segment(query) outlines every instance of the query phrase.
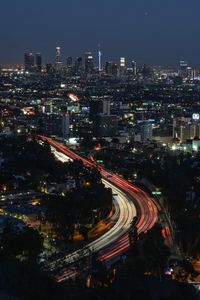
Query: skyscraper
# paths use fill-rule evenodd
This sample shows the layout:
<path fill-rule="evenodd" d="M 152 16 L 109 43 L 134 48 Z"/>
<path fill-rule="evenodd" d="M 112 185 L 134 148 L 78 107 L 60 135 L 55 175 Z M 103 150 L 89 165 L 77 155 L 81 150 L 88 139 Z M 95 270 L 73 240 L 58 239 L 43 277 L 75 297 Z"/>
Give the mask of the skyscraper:
<path fill-rule="evenodd" d="M 187 75 L 188 62 L 186 61 L 180 61 L 179 70 L 179 76 L 182 77 L 186 77 Z"/>
<path fill-rule="evenodd" d="M 69 130 L 70 122 L 70 118 L 69 114 L 65 114 L 62 118 L 62 128 L 63 138 L 67 138 L 68 137 L 70 132 Z"/>
<path fill-rule="evenodd" d="M 75 61 L 75 73 L 77 74 L 81 74 L 83 69 L 83 61 L 82 57 L 78 57 Z"/>
<path fill-rule="evenodd" d="M 134 78 L 137 74 L 137 65 L 135 61 L 132 61 L 133 77 L 134 75 Z"/>
<path fill-rule="evenodd" d="M 34 54 L 32 53 L 25 53 L 24 58 L 24 67 L 26 72 L 32 72 L 34 69 L 34 61 L 35 63 Z"/>
<path fill-rule="evenodd" d="M 98 115 L 100 114 L 105 115 L 110 115 L 111 111 L 111 106 L 110 99 L 108 98 L 103 98 L 96 100 L 94 100 L 90 101 L 90 115 L 91 119 L 93 119 Z"/>
<path fill-rule="evenodd" d="M 99 73 L 102 69 L 102 53 L 100 49 L 98 51 L 98 67 Z"/>
<path fill-rule="evenodd" d="M 120 74 L 121 76 L 125 74 L 125 70 L 126 66 L 125 57 L 120 57 Z"/>
<path fill-rule="evenodd" d="M 112 75 L 112 72 L 113 62 L 111 62 L 107 61 L 105 65 L 105 70 L 106 74 L 111 75 Z"/>
<path fill-rule="evenodd" d="M 187 79 L 194 79 L 195 75 L 195 70 L 191 67 L 187 67 Z"/>
<path fill-rule="evenodd" d="M 61 48 L 60 47 L 56 47 L 56 52 L 55 63 L 55 67 L 56 71 L 60 70 L 61 66 L 62 66 L 61 57 Z"/>
<path fill-rule="evenodd" d="M 35 58 L 36 66 L 36 70 L 39 72 L 43 71 L 42 70 L 42 57 L 40 53 L 36 53 Z"/>
<path fill-rule="evenodd" d="M 141 141 L 144 142 L 152 140 L 152 131 L 153 131 L 152 127 L 152 123 L 150 121 L 146 120 L 145 121 L 139 122 L 138 125 L 139 131 L 141 135 Z"/>
<path fill-rule="evenodd" d="M 112 68 L 112 75 L 114 76 L 118 76 L 118 65 L 115 63 L 113 63 Z"/>
<path fill-rule="evenodd" d="M 72 57 L 67 57 L 67 67 L 72 67 L 73 63 L 73 61 Z"/>
<path fill-rule="evenodd" d="M 50 64 L 46 64 L 46 73 L 49 74 L 53 74 L 55 70 L 53 65 L 49 63 Z"/>
<path fill-rule="evenodd" d="M 111 61 L 112 62 L 106 62 L 105 66 L 105 70 L 106 74 L 116 76 L 118 75 L 118 65 Z"/>
<path fill-rule="evenodd" d="M 120 67 L 125 67 L 125 57 L 120 57 Z"/>
<path fill-rule="evenodd" d="M 94 60 L 91 52 L 86 52 L 85 55 L 85 72 L 86 74 L 90 74 L 93 73 L 94 67 Z"/>
<path fill-rule="evenodd" d="M 72 74 L 73 66 L 73 61 L 72 57 L 67 57 L 67 72 L 68 74 Z"/>

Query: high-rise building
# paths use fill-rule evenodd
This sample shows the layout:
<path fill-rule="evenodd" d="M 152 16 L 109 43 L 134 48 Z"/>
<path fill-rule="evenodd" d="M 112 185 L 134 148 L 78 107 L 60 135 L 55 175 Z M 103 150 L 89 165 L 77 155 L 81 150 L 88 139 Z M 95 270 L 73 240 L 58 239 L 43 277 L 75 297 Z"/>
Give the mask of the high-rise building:
<path fill-rule="evenodd" d="M 145 123 L 141 125 L 141 131 L 142 141 L 151 141 L 152 139 L 152 124 L 148 122 L 143 122 Z"/>
<path fill-rule="evenodd" d="M 144 79 L 152 79 L 154 76 L 153 68 L 149 65 L 145 64 L 144 64 L 142 68 L 141 73 Z"/>
<path fill-rule="evenodd" d="M 126 64 L 125 57 L 120 57 L 120 74 L 121 76 L 125 74 Z"/>
<path fill-rule="evenodd" d="M 187 67 L 187 78 L 190 79 L 194 79 L 195 75 L 195 70 L 191 67 Z"/>
<path fill-rule="evenodd" d="M 153 129 L 152 124 L 150 121 L 146 120 L 145 121 L 139 122 L 137 126 L 137 128 L 139 131 L 141 137 L 141 141 L 144 142 L 153 140 L 152 139 L 152 130 L 153 132 L 152 127 Z"/>
<path fill-rule="evenodd" d="M 185 78 L 187 75 L 188 62 L 186 61 L 180 61 L 179 70 L 179 76 Z"/>
<path fill-rule="evenodd" d="M 35 57 L 36 69 L 39 73 L 40 72 L 42 71 L 42 57 L 40 53 L 36 53 Z"/>
<path fill-rule="evenodd" d="M 55 62 L 55 67 L 56 71 L 59 71 L 62 65 L 61 58 L 61 48 L 60 47 L 56 47 L 56 51 Z"/>
<path fill-rule="evenodd" d="M 91 100 L 89 104 L 90 110 L 90 117 L 93 121 L 95 117 L 99 114 L 103 113 L 103 102 L 100 100 L 92 100 L 92 102 Z"/>
<path fill-rule="evenodd" d="M 67 57 L 67 72 L 68 74 L 72 74 L 73 68 L 73 61 L 72 57 Z"/>
<path fill-rule="evenodd" d="M 115 62 L 110 61 L 108 62 L 106 62 L 105 66 L 105 70 L 106 74 L 116 76 L 118 75 L 118 68 L 117 64 L 113 63 Z"/>
<path fill-rule="evenodd" d="M 86 52 L 85 55 L 85 72 L 86 74 L 90 74 L 93 73 L 94 69 L 94 60 L 91 52 Z"/>
<path fill-rule="evenodd" d="M 55 70 L 53 65 L 51 64 L 46 64 L 46 73 L 49 74 L 53 74 Z"/>
<path fill-rule="evenodd" d="M 43 114 L 39 121 L 38 128 L 39 133 L 49 135 L 56 135 L 61 136 L 62 134 L 62 118 L 60 115 L 56 114 L 52 114 L 46 113 L 48 114 Z"/>
<path fill-rule="evenodd" d="M 190 140 L 196 138 L 194 137 L 200 138 L 200 127 L 199 114 L 193 114 L 193 117 L 177 117 L 173 119 L 173 138 L 179 139 L 181 143 L 185 142 L 186 140 Z"/>
<path fill-rule="evenodd" d="M 125 67 L 126 65 L 125 61 L 125 57 L 121 57 L 120 60 L 120 67 Z"/>
<path fill-rule="evenodd" d="M 102 69 L 102 53 L 100 49 L 98 51 L 98 67 L 99 73 Z"/>
<path fill-rule="evenodd" d="M 134 78 L 137 74 L 137 65 L 135 61 L 132 61 L 133 77 L 134 75 Z"/>
<path fill-rule="evenodd" d="M 113 62 L 106 62 L 105 66 L 105 70 L 106 74 L 111 75 L 112 75 L 112 70 Z"/>
<path fill-rule="evenodd" d="M 70 67 L 72 68 L 73 64 L 73 60 L 72 57 L 67 57 L 67 68 Z"/>
<path fill-rule="evenodd" d="M 118 76 L 118 65 L 115 63 L 113 63 L 112 68 L 112 75 L 114 76 Z"/>
<path fill-rule="evenodd" d="M 63 137 L 64 139 L 68 137 L 70 132 L 69 128 L 70 126 L 70 118 L 69 114 L 65 114 L 62 118 L 62 129 Z"/>
<path fill-rule="evenodd" d="M 94 100 L 90 101 L 90 116 L 93 121 L 95 117 L 100 114 L 105 115 L 110 115 L 110 99 L 107 99 L 106 98 L 102 99 Z"/>
<path fill-rule="evenodd" d="M 83 69 L 83 61 L 82 57 L 78 57 L 75 61 L 75 73 L 77 74 L 81 74 Z"/>
<path fill-rule="evenodd" d="M 30 72 L 34 71 L 34 67 L 35 63 L 34 54 L 32 53 L 25 53 L 24 58 L 24 67 L 26 72 Z"/>
<path fill-rule="evenodd" d="M 185 142 L 187 140 L 194 139 L 196 135 L 196 126 L 197 128 L 196 124 L 194 124 L 190 122 L 190 123 L 185 124 L 180 126 L 180 140 L 181 142 Z"/>

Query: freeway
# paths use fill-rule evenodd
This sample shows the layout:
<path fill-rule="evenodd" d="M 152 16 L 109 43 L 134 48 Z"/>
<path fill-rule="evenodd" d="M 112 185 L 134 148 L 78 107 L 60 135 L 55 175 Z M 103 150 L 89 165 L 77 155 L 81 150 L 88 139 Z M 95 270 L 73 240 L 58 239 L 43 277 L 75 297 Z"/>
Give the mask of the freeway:
<path fill-rule="evenodd" d="M 135 206 L 133 205 L 132 201 L 127 200 L 126 196 L 120 191 L 115 187 L 113 187 L 114 192 L 119 194 L 116 196 L 114 196 L 115 207 L 119 207 L 118 219 L 115 225 L 108 231 L 100 237 L 94 241 L 89 244 L 83 252 L 83 249 L 75 251 L 71 254 L 50 264 L 50 269 L 56 274 L 58 270 L 60 274 L 57 277 L 57 281 L 61 281 L 67 277 L 70 277 L 71 274 L 74 275 L 74 269 L 70 270 L 70 268 L 76 261 L 80 260 L 80 256 L 85 255 L 83 256 L 87 256 L 91 253 L 88 251 L 95 252 L 99 252 L 100 249 L 110 248 L 110 244 L 114 244 L 119 240 L 119 236 L 123 236 L 128 231 L 130 227 L 130 223 L 136 214 Z M 101 254 L 101 260 L 103 257 Z"/>
<path fill-rule="evenodd" d="M 142 190 L 128 181 L 113 173 L 102 168 L 98 168 L 103 178 L 103 182 L 106 186 L 111 188 L 114 194 L 118 194 L 115 197 L 116 204 L 119 208 L 119 217 L 116 223 L 107 233 L 88 245 L 90 251 L 98 252 L 101 260 L 108 264 L 119 259 L 124 252 L 129 248 L 129 240 L 128 233 L 130 228 L 130 224 L 133 219 L 133 217 L 137 215 L 138 220 L 137 227 L 139 233 L 146 232 L 152 228 L 158 219 L 158 214 L 160 207 L 151 196 L 150 196 Z M 78 159 L 82 161 L 86 167 L 96 167 L 95 163 L 86 159 L 59 142 L 56 141 L 51 138 L 43 136 L 37 137 L 44 142 L 48 142 L 51 146 L 57 158 L 64 162 L 69 159 Z M 74 275 L 74 271 L 67 267 L 72 264 L 83 255 L 81 251 L 75 251 L 75 252 L 61 259 L 57 260 L 50 264 L 49 268 L 55 273 L 58 271 L 57 280 L 60 282 Z M 85 253 L 84 255 L 89 255 Z"/>

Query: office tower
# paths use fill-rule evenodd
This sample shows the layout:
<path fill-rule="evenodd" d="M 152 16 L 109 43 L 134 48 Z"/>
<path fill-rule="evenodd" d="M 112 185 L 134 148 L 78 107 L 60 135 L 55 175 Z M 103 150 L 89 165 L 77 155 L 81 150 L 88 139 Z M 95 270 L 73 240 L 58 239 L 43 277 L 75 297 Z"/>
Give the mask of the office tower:
<path fill-rule="evenodd" d="M 182 142 L 186 142 L 187 140 L 194 139 L 196 135 L 196 124 L 194 124 L 191 122 L 189 122 L 189 123 L 181 125 L 180 128 L 180 141 Z"/>
<path fill-rule="evenodd" d="M 126 58 L 122 57 L 120 59 L 120 67 L 124 67 L 125 69 L 125 59 Z"/>
<path fill-rule="evenodd" d="M 53 74 L 55 70 L 52 64 L 46 64 L 46 73 L 49 74 Z"/>
<path fill-rule="evenodd" d="M 137 65 L 135 61 L 132 61 L 133 77 L 134 75 L 134 78 L 137 74 Z"/>
<path fill-rule="evenodd" d="M 93 120 L 94 120 L 95 117 L 99 114 L 103 113 L 103 102 L 100 100 L 92 100 L 92 102 L 91 100 L 89 104 L 90 110 L 90 119 Z"/>
<path fill-rule="evenodd" d="M 108 115 L 110 115 L 110 99 L 105 98 L 103 99 L 94 100 L 90 101 L 90 116 L 93 120 L 97 115 L 101 114 Z"/>
<path fill-rule="evenodd" d="M 55 67 L 56 71 L 59 71 L 62 65 L 61 58 L 61 48 L 60 47 L 56 47 L 56 51 L 55 62 Z"/>
<path fill-rule="evenodd" d="M 118 65 L 114 63 L 113 62 L 112 69 L 112 75 L 114 76 L 118 76 Z"/>
<path fill-rule="evenodd" d="M 116 64 L 111 61 L 110 62 L 106 62 L 105 66 L 105 70 L 106 74 L 116 76 L 118 75 L 118 68 L 117 64 Z"/>
<path fill-rule="evenodd" d="M 42 70 L 42 57 L 40 53 L 36 53 L 35 58 L 36 66 L 36 70 L 39 72 L 43 71 Z"/>
<path fill-rule="evenodd" d="M 77 74 L 81 74 L 83 69 L 83 61 L 82 57 L 78 57 L 75 61 L 75 73 Z"/>
<path fill-rule="evenodd" d="M 200 130 L 199 132 L 200 127 L 199 114 L 194 113 L 192 117 L 177 117 L 173 119 L 173 138 L 179 139 L 181 143 L 185 142 L 186 140 L 190 140 L 195 138 L 196 137 L 200 138 Z"/>
<path fill-rule="evenodd" d="M 152 126 L 151 121 L 150 123 L 147 119 L 147 121 L 140 122 L 138 125 L 139 131 L 141 135 L 141 141 L 144 142 L 152 140 Z"/>
<path fill-rule="evenodd" d="M 193 68 L 189 67 L 187 67 L 187 72 L 186 70 L 187 74 L 187 79 L 194 79 L 195 75 L 195 72 Z"/>
<path fill-rule="evenodd" d="M 125 73 L 126 66 L 125 57 L 121 57 L 120 60 L 120 74 L 122 77 Z"/>
<path fill-rule="evenodd" d="M 30 72 L 34 71 L 34 61 L 35 63 L 34 54 L 32 53 L 25 53 L 24 58 L 24 64 L 25 70 L 26 72 Z"/>
<path fill-rule="evenodd" d="M 99 73 L 101 71 L 102 67 L 102 53 L 100 49 L 98 51 L 98 67 Z"/>
<path fill-rule="evenodd" d="M 55 62 L 56 64 L 60 64 L 61 62 L 61 48 L 60 47 L 56 47 L 56 53 Z"/>
<path fill-rule="evenodd" d="M 179 76 L 183 78 L 185 78 L 187 75 L 188 62 L 186 61 L 180 61 L 179 70 Z"/>
<path fill-rule="evenodd" d="M 67 57 L 67 68 L 70 67 L 72 68 L 73 64 L 73 60 L 72 57 Z"/>
<path fill-rule="evenodd" d="M 153 69 L 150 65 L 144 64 L 142 68 L 141 73 L 142 74 L 144 79 L 151 79 L 155 76 L 154 75 Z"/>
<path fill-rule="evenodd" d="M 72 57 L 67 57 L 67 72 L 68 74 L 72 74 L 73 66 L 73 61 Z"/>
<path fill-rule="evenodd" d="M 106 74 L 111 75 L 112 75 L 112 67 L 113 63 L 111 62 L 106 62 L 105 66 L 105 70 Z"/>
<path fill-rule="evenodd" d="M 38 130 L 41 134 L 52 135 L 56 135 L 61 136 L 62 132 L 62 118 L 60 115 L 54 114 L 50 114 L 47 113 L 43 114 L 41 118 L 38 126 Z"/>
<path fill-rule="evenodd" d="M 70 122 L 70 118 L 69 114 L 65 114 L 62 118 L 62 129 L 63 137 L 64 139 L 68 137 L 70 132 L 69 130 Z"/>
<path fill-rule="evenodd" d="M 93 73 L 94 69 L 94 60 L 91 52 L 86 52 L 85 55 L 85 72 L 86 74 L 90 74 Z"/>

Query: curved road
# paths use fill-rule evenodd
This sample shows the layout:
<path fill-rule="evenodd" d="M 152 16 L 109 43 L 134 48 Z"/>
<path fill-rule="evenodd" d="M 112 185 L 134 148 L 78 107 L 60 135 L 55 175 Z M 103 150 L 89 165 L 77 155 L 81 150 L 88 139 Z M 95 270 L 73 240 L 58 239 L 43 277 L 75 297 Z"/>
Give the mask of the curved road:
<path fill-rule="evenodd" d="M 100 170 L 103 180 L 103 182 L 106 186 L 111 188 L 114 194 L 118 194 L 115 197 L 115 206 L 119 208 L 119 217 L 117 222 L 109 231 L 93 242 L 88 245 L 84 254 L 82 249 L 77 251 L 61 259 L 55 261 L 49 265 L 49 269 L 56 274 L 57 281 L 62 281 L 74 275 L 74 270 L 70 270 L 69 266 L 71 265 L 80 258 L 80 256 L 88 255 L 88 249 L 93 252 L 98 251 L 101 260 L 102 260 L 108 264 L 119 259 L 124 251 L 126 251 L 129 247 L 129 241 L 128 232 L 130 228 L 130 224 L 133 218 L 137 213 L 138 219 L 137 227 L 139 233 L 146 232 L 152 228 L 158 219 L 158 212 L 160 208 L 153 198 L 136 186 L 117 175 L 102 168 Z M 92 167 L 96 167 L 96 164 L 82 157 L 64 145 L 48 137 L 43 136 L 39 136 L 39 139 L 50 144 L 53 148 L 58 159 L 64 162 L 70 159 L 77 159 L 82 160 L 85 166 Z"/>

